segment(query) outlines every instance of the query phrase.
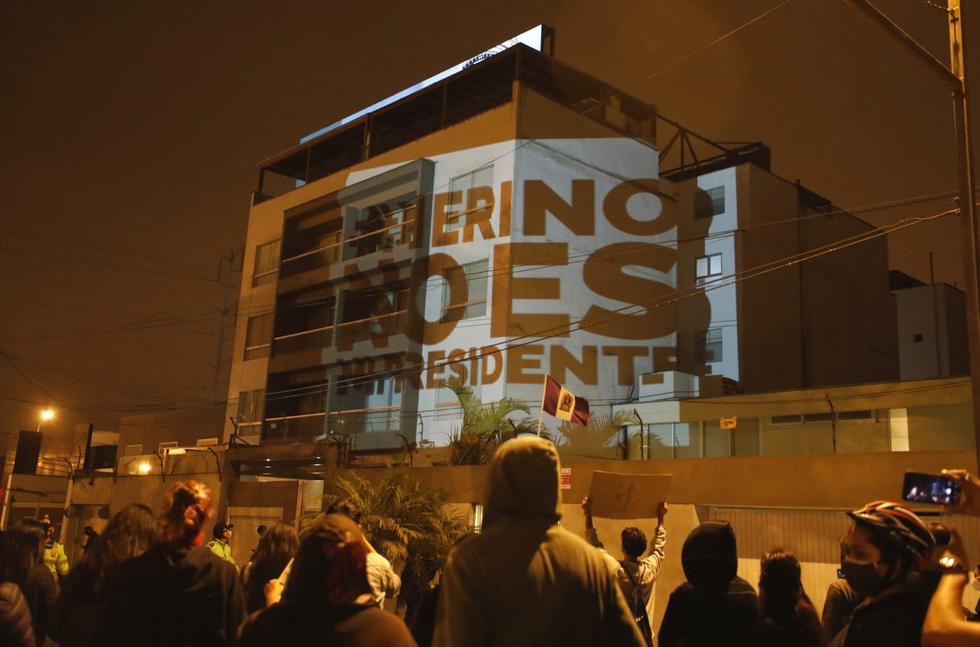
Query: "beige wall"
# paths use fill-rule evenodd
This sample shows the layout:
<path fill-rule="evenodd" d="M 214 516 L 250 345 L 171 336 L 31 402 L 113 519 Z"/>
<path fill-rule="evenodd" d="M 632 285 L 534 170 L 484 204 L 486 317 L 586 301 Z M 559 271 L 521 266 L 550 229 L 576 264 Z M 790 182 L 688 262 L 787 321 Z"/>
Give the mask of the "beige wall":
<path fill-rule="evenodd" d="M 142 453 L 149 454 L 158 451 L 160 443 L 177 441 L 181 447 L 194 446 L 199 438 L 221 438 L 224 425 L 223 421 L 225 409 L 223 405 L 208 406 L 157 412 L 138 416 L 128 416 L 121 419 L 119 440 L 120 454 L 127 445 L 142 444 Z"/>

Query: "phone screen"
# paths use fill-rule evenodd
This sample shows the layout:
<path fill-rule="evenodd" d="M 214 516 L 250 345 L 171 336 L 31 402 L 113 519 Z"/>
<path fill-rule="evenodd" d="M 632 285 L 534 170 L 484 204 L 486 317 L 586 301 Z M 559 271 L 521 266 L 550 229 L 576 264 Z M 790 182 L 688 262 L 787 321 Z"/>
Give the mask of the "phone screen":
<path fill-rule="evenodd" d="M 903 490 L 903 499 L 911 502 L 944 505 L 954 505 L 959 501 L 960 489 L 957 483 L 944 476 L 912 472 L 907 472 L 904 479 Z"/>

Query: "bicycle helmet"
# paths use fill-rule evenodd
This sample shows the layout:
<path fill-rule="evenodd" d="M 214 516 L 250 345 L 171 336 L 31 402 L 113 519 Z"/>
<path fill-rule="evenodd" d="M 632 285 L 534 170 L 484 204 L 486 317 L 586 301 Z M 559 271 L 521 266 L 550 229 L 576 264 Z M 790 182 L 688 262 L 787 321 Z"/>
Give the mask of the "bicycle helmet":
<path fill-rule="evenodd" d="M 847 513 L 855 523 L 863 526 L 876 535 L 884 538 L 896 548 L 905 553 L 915 561 L 926 556 L 935 544 L 935 539 L 925 523 L 914 513 L 905 506 L 890 501 L 872 501 L 860 509 Z"/>

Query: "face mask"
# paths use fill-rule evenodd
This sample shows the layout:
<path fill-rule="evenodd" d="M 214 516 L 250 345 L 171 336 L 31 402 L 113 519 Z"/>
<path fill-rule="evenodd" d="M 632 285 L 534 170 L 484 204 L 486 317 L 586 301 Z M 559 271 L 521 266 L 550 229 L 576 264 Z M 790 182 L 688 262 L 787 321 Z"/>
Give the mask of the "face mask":
<path fill-rule="evenodd" d="M 853 559 L 847 556 L 843 561 L 841 571 L 850 586 L 858 593 L 864 596 L 871 596 L 878 592 L 884 584 L 885 578 L 880 575 L 874 562 Z"/>

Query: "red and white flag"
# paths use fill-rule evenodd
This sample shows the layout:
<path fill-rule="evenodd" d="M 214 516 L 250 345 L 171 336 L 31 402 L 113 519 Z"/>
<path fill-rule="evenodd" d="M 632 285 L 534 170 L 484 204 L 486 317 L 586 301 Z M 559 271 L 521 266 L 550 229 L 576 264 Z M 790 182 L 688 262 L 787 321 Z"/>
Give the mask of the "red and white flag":
<path fill-rule="evenodd" d="M 561 420 L 572 422 L 583 426 L 587 424 L 589 416 L 589 405 L 587 400 L 581 397 L 577 397 L 569 390 L 548 375 L 545 380 L 544 391 L 541 408 L 545 412 Z"/>

